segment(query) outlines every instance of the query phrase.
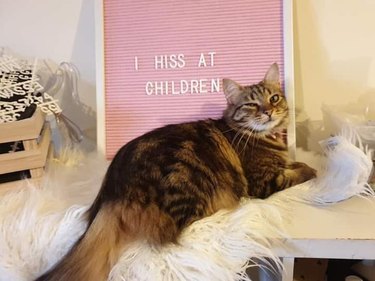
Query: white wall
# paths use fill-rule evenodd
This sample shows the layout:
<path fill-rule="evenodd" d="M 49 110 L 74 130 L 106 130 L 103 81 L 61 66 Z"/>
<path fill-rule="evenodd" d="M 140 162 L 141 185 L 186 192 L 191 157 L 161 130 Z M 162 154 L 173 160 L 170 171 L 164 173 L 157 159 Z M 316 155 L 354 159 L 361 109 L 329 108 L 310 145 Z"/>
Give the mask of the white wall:
<path fill-rule="evenodd" d="M 295 28 L 294 27 L 295 40 L 294 44 L 295 52 L 296 104 L 304 113 L 305 117 L 315 120 L 321 119 L 322 115 L 320 110 L 322 103 L 337 105 L 344 105 L 350 103 L 357 103 L 360 98 L 375 96 L 375 0 L 294 0 Z"/>
<path fill-rule="evenodd" d="M 294 32 L 295 88 L 297 118 L 297 145 L 307 149 L 320 150 L 318 141 L 327 137 L 332 130 L 327 126 L 328 122 L 322 123 L 322 112 L 321 108 L 323 104 L 338 106 L 348 112 L 356 113 L 363 119 L 368 118 L 375 119 L 375 0 L 294 0 Z M 363 116 L 367 110 L 367 116 Z"/>

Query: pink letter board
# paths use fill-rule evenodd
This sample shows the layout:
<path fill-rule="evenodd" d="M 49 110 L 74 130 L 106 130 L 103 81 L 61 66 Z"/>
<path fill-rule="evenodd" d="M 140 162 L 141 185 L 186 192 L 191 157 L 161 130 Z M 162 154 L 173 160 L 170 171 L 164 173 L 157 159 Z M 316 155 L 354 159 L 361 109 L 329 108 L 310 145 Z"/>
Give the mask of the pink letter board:
<path fill-rule="evenodd" d="M 102 0 L 98 6 L 99 29 L 97 46 L 98 50 L 98 146 L 111 159 L 119 148 L 132 139 L 154 128 L 168 124 L 210 118 L 220 117 L 226 104 L 221 85 L 222 78 L 229 78 L 244 84 L 259 82 L 270 65 L 276 61 L 279 65 L 290 103 L 293 107 L 292 99 L 291 10 L 289 1 L 275 0 L 266 1 L 260 0 L 156 0 Z"/>

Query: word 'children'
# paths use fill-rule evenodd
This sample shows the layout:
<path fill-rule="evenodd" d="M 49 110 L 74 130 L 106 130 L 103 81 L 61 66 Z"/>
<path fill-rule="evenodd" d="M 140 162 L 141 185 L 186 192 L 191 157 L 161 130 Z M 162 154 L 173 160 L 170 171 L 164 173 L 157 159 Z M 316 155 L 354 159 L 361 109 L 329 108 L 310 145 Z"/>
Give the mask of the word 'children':
<path fill-rule="evenodd" d="M 196 79 L 183 79 L 171 81 L 167 80 L 159 81 L 146 81 L 145 88 L 146 95 L 174 95 L 197 94 L 219 93 L 220 89 L 220 78 L 198 78 Z M 187 60 L 184 54 L 180 53 L 179 54 L 161 55 L 154 56 L 154 70 L 165 70 L 182 69 L 187 66 Z M 215 58 L 216 52 L 209 52 L 207 53 L 201 53 L 195 62 L 192 66 L 200 68 L 214 67 L 215 63 Z M 138 57 L 134 57 L 134 68 L 137 72 L 139 69 L 139 62 Z"/>

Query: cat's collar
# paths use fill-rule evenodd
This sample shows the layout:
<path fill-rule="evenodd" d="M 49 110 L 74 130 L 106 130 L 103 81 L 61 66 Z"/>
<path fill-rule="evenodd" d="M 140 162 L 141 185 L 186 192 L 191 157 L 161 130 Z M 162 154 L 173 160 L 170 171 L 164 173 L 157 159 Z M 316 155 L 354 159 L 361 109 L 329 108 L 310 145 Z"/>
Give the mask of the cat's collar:
<path fill-rule="evenodd" d="M 266 133 L 266 137 L 276 142 L 282 143 L 285 144 L 286 142 L 286 130 L 272 130 L 274 131 L 270 131 L 267 135 Z"/>

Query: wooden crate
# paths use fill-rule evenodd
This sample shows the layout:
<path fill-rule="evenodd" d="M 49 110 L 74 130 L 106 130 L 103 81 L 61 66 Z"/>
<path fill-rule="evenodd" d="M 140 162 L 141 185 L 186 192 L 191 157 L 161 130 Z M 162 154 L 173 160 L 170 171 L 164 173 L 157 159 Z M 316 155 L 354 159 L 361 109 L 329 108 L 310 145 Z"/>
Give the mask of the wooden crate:
<path fill-rule="evenodd" d="M 38 185 L 44 173 L 44 169 L 47 161 L 47 157 L 51 149 L 51 131 L 45 120 L 45 115 L 38 108 L 31 117 L 26 119 L 21 120 L 8 123 L 4 123 L 0 124 L 0 144 L 22 142 L 21 149 L 17 151 L 4 153 L 0 154 L 0 178 L 3 177 L 2 182 L 6 180 L 8 182 L 0 183 L 0 188 L 8 188 L 19 184 L 19 180 L 8 180 L 15 176 L 8 176 L 20 173 L 24 173 L 30 176 L 30 180 L 34 182 Z"/>

